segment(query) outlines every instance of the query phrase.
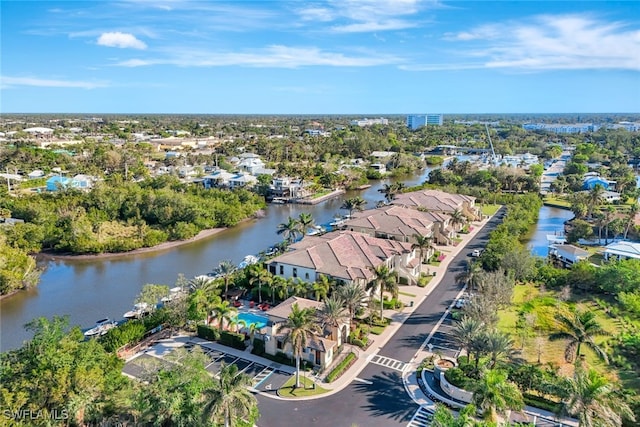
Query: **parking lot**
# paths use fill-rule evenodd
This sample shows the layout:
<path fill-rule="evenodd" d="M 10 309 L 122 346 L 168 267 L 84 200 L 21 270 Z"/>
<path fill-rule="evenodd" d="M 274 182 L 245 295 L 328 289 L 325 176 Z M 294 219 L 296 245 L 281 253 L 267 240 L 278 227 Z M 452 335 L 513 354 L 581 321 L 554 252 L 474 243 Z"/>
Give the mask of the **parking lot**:
<path fill-rule="evenodd" d="M 449 312 L 437 330 L 430 339 L 427 344 L 431 352 L 441 354 L 442 356 L 456 358 L 460 354 L 460 349 L 453 338 L 454 320 L 451 312 Z"/>
<path fill-rule="evenodd" d="M 251 359 L 260 359 L 260 361 L 250 360 L 248 353 L 246 358 L 233 354 L 234 350 L 229 348 L 229 352 L 219 348 L 213 348 L 211 344 L 187 342 L 167 350 L 167 345 L 160 345 L 156 350 L 152 347 L 150 351 L 140 355 L 128 361 L 123 368 L 123 373 L 138 379 L 143 378 L 149 374 L 162 368 L 168 367 L 173 363 L 163 358 L 176 348 L 182 347 L 190 351 L 196 347 L 200 348 L 207 357 L 208 361 L 205 368 L 210 374 L 216 376 L 223 365 L 235 364 L 238 368 L 238 372 L 251 377 L 253 388 L 261 392 L 275 392 L 287 382 L 292 375 L 291 369 L 265 359 L 253 356 Z"/>

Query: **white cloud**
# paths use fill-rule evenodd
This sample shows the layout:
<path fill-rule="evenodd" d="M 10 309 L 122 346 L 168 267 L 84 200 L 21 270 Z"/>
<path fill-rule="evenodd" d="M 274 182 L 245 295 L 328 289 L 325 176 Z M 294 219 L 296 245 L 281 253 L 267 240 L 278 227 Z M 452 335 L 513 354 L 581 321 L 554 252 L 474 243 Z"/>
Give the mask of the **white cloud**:
<path fill-rule="evenodd" d="M 106 82 L 88 81 L 61 80 L 36 78 L 32 77 L 22 77 L 0 76 L 0 87 L 5 88 L 19 86 L 49 87 L 62 88 L 73 88 L 92 89 L 110 86 Z"/>
<path fill-rule="evenodd" d="M 128 33 L 116 32 L 107 32 L 100 35 L 97 40 L 97 44 L 104 46 L 122 48 L 146 49 L 147 45 L 142 41 L 138 39 L 132 34 Z"/>
<path fill-rule="evenodd" d="M 197 50 L 185 48 L 170 48 L 171 55 L 164 58 L 141 59 L 137 58 L 121 62 L 115 65 L 130 67 L 136 67 L 156 65 L 171 65 L 183 67 L 209 67 L 232 66 L 281 68 L 294 68 L 312 66 L 354 67 L 367 67 L 399 63 L 401 59 L 395 56 L 384 55 L 372 52 L 356 55 L 352 55 L 336 52 L 328 52 L 315 47 L 293 47 L 278 45 L 273 45 L 262 49 L 243 52 L 221 52 Z"/>
<path fill-rule="evenodd" d="M 601 69 L 620 69 L 640 71 L 640 30 L 631 28 L 627 24 L 620 22 L 603 22 L 586 15 L 568 15 L 556 16 L 545 15 L 535 17 L 526 23 L 512 22 L 482 26 L 471 30 L 454 34 L 446 33 L 443 40 L 465 43 L 473 42 L 472 47 L 457 48 L 456 52 L 467 57 L 477 58 L 476 66 L 462 64 L 458 69 L 473 68 L 504 68 L 529 71 L 552 70 Z M 442 65 L 436 64 L 425 64 L 414 66 L 407 66 L 402 69 L 436 69 Z"/>

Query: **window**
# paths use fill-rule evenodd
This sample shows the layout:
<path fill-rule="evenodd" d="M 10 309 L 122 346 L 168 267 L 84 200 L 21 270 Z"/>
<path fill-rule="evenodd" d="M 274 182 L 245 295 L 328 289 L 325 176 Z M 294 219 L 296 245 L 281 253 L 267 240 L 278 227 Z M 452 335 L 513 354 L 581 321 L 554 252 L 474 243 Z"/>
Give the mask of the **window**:
<path fill-rule="evenodd" d="M 305 279 L 308 280 L 309 278 L 309 274 L 307 271 L 305 274 Z"/>
<path fill-rule="evenodd" d="M 280 267 L 279 270 L 279 274 L 282 275 L 284 274 L 284 269 L 282 265 L 278 266 Z"/>
<path fill-rule="evenodd" d="M 297 278 L 297 268 L 293 268 L 293 277 L 296 278 Z"/>
<path fill-rule="evenodd" d="M 278 340 L 277 343 L 277 349 L 282 350 L 283 348 L 283 341 Z"/>

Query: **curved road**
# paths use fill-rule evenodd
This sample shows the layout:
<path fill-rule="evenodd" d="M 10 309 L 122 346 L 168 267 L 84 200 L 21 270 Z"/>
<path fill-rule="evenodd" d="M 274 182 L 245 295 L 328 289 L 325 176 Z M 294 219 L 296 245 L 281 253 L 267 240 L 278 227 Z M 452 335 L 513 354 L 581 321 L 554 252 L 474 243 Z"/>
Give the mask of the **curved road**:
<path fill-rule="evenodd" d="M 380 427 L 407 426 L 418 407 L 405 392 L 401 372 L 376 364 L 370 363 L 359 373 L 358 378 L 366 381 L 354 381 L 338 393 L 319 399 L 303 401 L 283 401 L 257 395 L 261 415 L 256 424 L 260 427 L 313 426 L 324 427 L 350 427 L 356 425 L 360 427 Z M 485 247 L 488 238 L 488 234 L 501 221 L 496 214 L 452 261 L 440 282 L 410 316 L 377 354 L 409 363 L 441 317 L 462 288 L 455 280 L 455 275 L 464 269 L 467 260 L 472 250 Z"/>

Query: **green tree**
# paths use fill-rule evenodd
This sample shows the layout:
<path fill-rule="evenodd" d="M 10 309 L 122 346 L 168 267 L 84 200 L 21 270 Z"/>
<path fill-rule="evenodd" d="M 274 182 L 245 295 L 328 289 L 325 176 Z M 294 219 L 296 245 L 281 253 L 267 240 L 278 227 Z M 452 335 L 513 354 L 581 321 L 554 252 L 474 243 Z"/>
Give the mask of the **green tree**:
<path fill-rule="evenodd" d="M 296 240 L 301 234 L 299 224 L 297 220 L 291 217 L 289 217 L 287 222 L 279 224 L 277 230 L 277 235 L 283 235 L 284 240 L 290 243 Z"/>
<path fill-rule="evenodd" d="M 313 217 L 310 213 L 302 212 L 299 216 L 297 221 L 299 230 L 302 235 L 304 236 L 309 229 L 315 226 L 315 222 Z"/>
<path fill-rule="evenodd" d="M 366 201 L 360 197 L 351 197 L 353 198 L 348 198 L 344 200 L 342 206 L 341 204 L 341 209 L 349 210 L 349 216 L 352 216 L 354 211 L 362 211 L 366 205 Z"/>
<path fill-rule="evenodd" d="M 584 344 L 591 348 L 598 356 L 608 363 L 608 358 L 605 352 L 594 340 L 596 336 L 609 334 L 599 325 L 595 312 L 590 311 L 576 311 L 567 315 L 563 313 L 558 313 L 556 317 L 558 324 L 558 331 L 550 335 L 549 339 L 553 341 L 562 340 L 568 340 L 565 352 L 565 359 L 569 362 L 579 360 L 581 347 Z"/>
<path fill-rule="evenodd" d="M 483 411 L 485 418 L 493 422 L 498 422 L 498 415 L 503 415 L 508 410 L 520 410 L 524 408 L 524 404 L 522 395 L 517 387 L 514 383 L 507 381 L 507 372 L 498 370 L 488 370 L 483 373 L 480 379 L 473 388 L 473 402 L 478 408 Z"/>
<path fill-rule="evenodd" d="M 595 208 L 601 205 L 603 200 L 604 194 L 606 190 L 601 184 L 597 184 L 588 192 L 588 217 L 592 217 Z"/>
<path fill-rule="evenodd" d="M 135 300 L 136 303 L 142 303 L 146 304 L 151 309 L 155 308 L 158 303 L 165 297 L 169 295 L 169 285 L 145 284 L 140 293 Z"/>
<path fill-rule="evenodd" d="M 252 425 L 257 417 L 257 400 L 248 389 L 251 384 L 251 378 L 245 374 L 238 372 L 238 367 L 234 364 L 227 365 L 222 364 L 220 371 L 216 379 L 213 380 L 214 385 L 206 389 L 204 393 L 206 397 L 202 416 L 203 422 L 212 422 L 218 425 L 222 424 L 226 427 L 233 427 L 238 426 L 240 422 L 250 425 Z"/>
<path fill-rule="evenodd" d="M 425 258 L 425 253 L 429 252 L 432 248 L 433 236 L 424 236 L 416 233 L 412 235 L 415 241 L 412 245 L 412 250 L 417 249 L 420 255 L 420 262 L 424 264 Z"/>
<path fill-rule="evenodd" d="M 358 284 L 354 282 L 342 285 L 338 290 L 338 294 L 344 305 L 347 309 L 349 315 L 350 325 L 352 323 L 356 313 L 364 304 L 367 299 L 367 295 L 364 289 Z"/>
<path fill-rule="evenodd" d="M 397 282 L 394 274 L 384 263 L 373 269 L 375 277 L 371 284 L 371 289 L 378 289 L 380 300 L 380 319 L 384 318 L 383 312 L 384 308 L 384 292 L 387 291 L 392 292 L 394 299 L 398 290 Z"/>
<path fill-rule="evenodd" d="M 216 269 L 214 270 L 217 275 L 223 279 L 225 287 L 225 295 L 222 296 L 227 298 L 229 288 L 229 284 L 232 278 L 236 272 L 237 268 L 231 260 L 222 260 L 218 265 Z"/>
<path fill-rule="evenodd" d="M 212 308 L 214 317 L 217 321 L 220 332 L 224 331 L 223 330 L 225 320 L 229 323 L 235 318 L 237 313 L 237 309 L 230 305 L 228 301 L 221 301 Z"/>
<path fill-rule="evenodd" d="M 463 226 L 467 223 L 467 219 L 462 211 L 458 209 L 456 209 L 450 214 L 451 218 L 451 223 L 454 227 L 459 226 Z"/>
<path fill-rule="evenodd" d="M 296 362 L 296 387 L 300 387 L 300 360 L 303 350 L 307 345 L 311 338 L 319 329 L 316 323 L 316 314 L 314 309 L 300 309 L 297 303 L 294 303 L 284 327 L 288 330 L 285 341 L 291 345 Z"/>
<path fill-rule="evenodd" d="M 273 275 L 263 266 L 259 264 L 254 264 L 249 267 L 249 271 L 250 277 L 249 282 L 252 286 L 257 282 L 258 295 L 260 305 L 262 302 L 262 285 L 269 285 L 273 279 Z"/>
<path fill-rule="evenodd" d="M 461 320 L 456 322 L 453 333 L 453 337 L 456 343 L 469 355 L 470 355 L 473 343 L 479 335 L 483 334 L 485 330 L 485 327 L 483 323 L 475 319 L 465 316 Z"/>
<path fill-rule="evenodd" d="M 491 361 L 490 368 L 494 369 L 499 361 L 509 356 L 513 350 L 513 342 L 507 334 L 495 330 L 490 332 L 486 336 L 486 350 L 490 357 Z"/>
<path fill-rule="evenodd" d="M 325 299 L 319 314 L 323 327 L 330 326 L 332 333 L 331 339 L 337 341 L 335 333 L 347 316 L 347 313 L 342 300 L 336 295 L 335 295 Z"/>

